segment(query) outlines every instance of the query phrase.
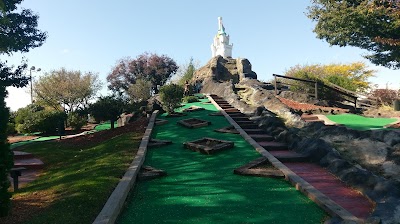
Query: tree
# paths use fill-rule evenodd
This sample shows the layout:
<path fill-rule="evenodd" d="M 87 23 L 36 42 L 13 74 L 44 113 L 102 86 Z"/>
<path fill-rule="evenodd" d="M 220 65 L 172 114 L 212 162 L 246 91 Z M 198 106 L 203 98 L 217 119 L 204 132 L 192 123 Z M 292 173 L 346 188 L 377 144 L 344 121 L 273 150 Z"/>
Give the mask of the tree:
<path fill-rule="evenodd" d="M 47 34 L 37 29 L 38 16 L 28 9 L 17 9 L 22 0 L 1 0 L 0 5 L 0 55 L 11 55 L 16 52 L 29 52 L 30 49 L 41 46 L 47 37 Z M 5 103 L 5 98 L 7 95 L 6 86 L 25 87 L 29 81 L 29 77 L 25 76 L 24 72 L 27 67 L 25 60 L 15 68 L 7 65 L 7 61 L 0 61 L 0 146 L 0 216 L 6 216 L 10 208 L 10 199 L 11 195 L 8 191 L 10 184 L 8 178 L 8 174 L 13 165 L 13 155 L 10 150 L 6 132 L 9 115 L 9 111 Z"/>
<path fill-rule="evenodd" d="M 367 50 L 372 54 L 364 56 L 374 64 L 396 69 L 400 69 L 400 38 L 399 34 L 400 26 L 400 5 L 399 1 L 389 0 L 319 0 L 313 0 L 313 4 L 308 9 L 308 17 L 317 22 L 314 30 L 318 38 L 326 40 L 330 45 L 347 46 L 352 46 Z"/>
<path fill-rule="evenodd" d="M 173 83 L 178 84 L 182 86 L 184 85 L 186 81 L 190 81 L 193 77 L 194 73 L 195 72 L 197 68 L 199 63 L 198 62 L 194 62 L 193 58 L 190 58 L 190 59 L 189 63 L 181 65 L 178 70 L 174 78 L 172 79 L 174 79 Z"/>
<path fill-rule="evenodd" d="M 369 70 L 365 64 L 361 62 L 355 62 L 348 64 L 336 64 L 318 65 L 320 64 L 312 65 L 308 65 L 302 66 L 298 65 L 291 68 L 285 72 L 285 76 L 295 77 L 305 79 L 332 83 L 352 91 L 362 92 L 366 92 L 371 84 L 367 81 L 370 77 L 374 76 L 374 70 Z"/>
<path fill-rule="evenodd" d="M 89 104 L 89 100 L 93 99 L 101 87 L 101 83 L 99 80 L 98 75 L 90 72 L 84 74 L 80 71 L 69 71 L 62 67 L 61 69 L 52 71 L 39 78 L 39 80 L 35 83 L 34 87 L 37 103 L 49 106 L 57 110 L 61 110 L 61 105 L 68 113 L 74 111 L 77 109 L 85 109 Z"/>
<path fill-rule="evenodd" d="M 150 81 L 152 84 L 152 89 L 154 93 L 158 93 L 158 86 L 163 86 L 171 75 L 172 75 L 177 71 L 178 67 L 174 60 L 165 55 L 160 56 L 156 54 L 143 53 L 134 59 L 126 58 L 120 60 L 107 77 L 107 81 L 110 83 L 108 87 L 111 90 L 121 95 L 127 92 L 131 84 L 135 84 L 137 79 L 142 79 Z"/>
<path fill-rule="evenodd" d="M 127 104 L 125 100 L 120 97 L 112 96 L 107 96 L 103 97 L 100 97 L 99 100 L 92 104 L 89 109 L 90 113 L 94 116 L 96 120 L 100 120 L 104 121 L 109 120 L 111 123 L 111 129 L 114 129 L 114 123 L 120 116 L 125 110 L 127 108 Z"/>
<path fill-rule="evenodd" d="M 138 103 L 148 100 L 151 96 L 151 92 L 152 84 L 151 82 L 144 79 L 137 79 L 135 84 L 132 84 L 129 88 L 127 92 L 127 93 L 133 102 L 140 102 Z"/>
<path fill-rule="evenodd" d="M 160 96 L 162 103 L 164 109 L 170 114 L 174 113 L 174 110 L 180 106 L 181 104 L 184 91 L 183 87 L 176 84 L 171 84 L 161 87 L 160 92 Z"/>

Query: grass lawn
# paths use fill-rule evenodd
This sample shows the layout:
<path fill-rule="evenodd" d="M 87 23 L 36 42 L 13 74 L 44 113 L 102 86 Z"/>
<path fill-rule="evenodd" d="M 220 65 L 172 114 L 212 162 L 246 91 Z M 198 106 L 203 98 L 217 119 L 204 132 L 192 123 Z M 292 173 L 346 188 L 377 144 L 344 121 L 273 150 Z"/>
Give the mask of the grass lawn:
<path fill-rule="evenodd" d="M 42 142 L 23 146 L 20 150 L 32 153 L 43 161 L 46 166 L 43 174 L 34 181 L 23 188 L 17 193 L 13 195 L 14 206 L 31 206 L 26 212 L 34 212 L 26 223 L 91 223 L 100 211 L 119 180 L 125 172 L 128 166 L 133 159 L 141 140 L 142 133 L 134 133 L 130 132 L 102 142 L 94 146 L 90 146 L 83 148 L 78 145 L 67 145 L 61 142 Z M 38 210 L 38 206 L 42 208 Z"/>
<path fill-rule="evenodd" d="M 224 117 L 207 115 L 216 112 L 216 108 L 211 104 L 189 103 L 184 108 L 194 105 L 203 107 L 207 110 L 188 113 L 185 117 L 172 118 L 160 117 L 169 121 L 169 123 L 155 127 L 153 137 L 157 139 L 171 140 L 173 144 L 157 148 L 149 148 L 144 165 L 152 166 L 157 169 L 164 169 L 168 176 L 148 181 L 138 181 L 130 197 L 127 202 L 127 206 L 119 219 L 118 223 L 186 223 L 190 224 L 239 223 L 320 223 L 328 216 L 323 210 L 293 187 L 287 181 L 270 178 L 243 176 L 233 174 L 233 170 L 261 156 L 256 150 L 239 135 L 213 132 L 213 130 L 230 125 Z M 195 140 L 203 137 L 210 137 L 234 142 L 235 147 L 212 155 L 206 155 L 184 149 L 182 143 L 188 141 Z M 210 126 L 192 129 L 188 129 L 176 124 L 179 119 L 196 118 L 207 120 L 213 122 Z"/>
<path fill-rule="evenodd" d="M 377 129 L 381 129 L 386 125 L 396 121 L 396 119 L 392 118 L 372 118 L 364 117 L 359 115 L 351 114 L 342 114 L 338 115 L 327 115 L 327 118 L 339 124 L 343 124 L 347 127 L 358 130 L 366 130 Z"/>

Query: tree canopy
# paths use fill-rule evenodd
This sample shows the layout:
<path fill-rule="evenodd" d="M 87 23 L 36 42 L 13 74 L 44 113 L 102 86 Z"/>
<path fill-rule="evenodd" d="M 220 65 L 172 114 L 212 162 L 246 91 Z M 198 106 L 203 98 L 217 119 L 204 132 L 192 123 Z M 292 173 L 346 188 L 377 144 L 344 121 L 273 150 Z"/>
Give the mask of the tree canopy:
<path fill-rule="evenodd" d="M 114 123 L 126 109 L 127 108 L 127 104 L 124 99 L 119 97 L 113 96 L 104 96 L 106 97 L 101 97 L 94 103 L 90 106 L 89 110 L 90 112 L 96 119 L 104 121 L 108 120 L 111 122 L 111 126 L 112 130 L 114 127 Z"/>
<path fill-rule="evenodd" d="M 400 36 L 399 32 L 400 28 L 400 1 L 389 0 L 313 0 L 313 4 L 308 9 L 308 17 L 317 22 L 314 30 L 318 38 L 326 40 L 330 45 L 347 46 L 352 46 L 367 50 L 371 54 L 364 56 L 374 64 L 396 69 L 400 69 Z"/>
<path fill-rule="evenodd" d="M 354 91 L 364 92 L 368 90 L 370 84 L 368 80 L 370 77 L 374 76 L 374 70 L 370 70 L 364 63 L 360 62 L 355 62 L 348 64 L 332 64 L 322 65 L 318 64 L 312 65 L 307 65 L 301 66 L 299 65 L 292 67 L 285 72 L 285 76 L 295 77 L 310 80 L 333 83 L 342 87 L 349 90 Z"/>
<path fill-rule="evenodd" d="M 47 37 L 47 34 L 37 29 L 38 23 L 38 16 L 28 9 L 19 9 L 18 6 L 23 0 L 0 0 L 0 55 L 11 55 L 16 52 L 28 52 L 30 49 L 41 46 Z M 9 111 L 5 103 L 5 98 L 7 95 L 6 86 L 22 87 L 27 85 L 29 81 L 29 77 L 25 76 L 24 72 L 27 67 L 26 61 L 22 61 L 21 65 L 15 67 L 7 65 L 7 61 L 0 61 L 0 148 L 0 216 L 6 216 L 10 208 L 10 199 L 11 195 L 8 191 L 10 184 L 8 177 L 9 172 L 13 165 L 13 155 L 9 147 L 7 140 L 7 126 L 9 115 Z"/>
<path fill-rule="evenodd" d="M 37 102 L 37 103 L 49 106 L 59 111 L 62 105 L 69 113 L 77 109 L 84 109 L 89 105 L 89 100 L 94 98 L 101 86 L 101 82 L 99 80 L 98 75 L 90 72 L 84 73 L 80 71 L 67 70 L 64 68 L 52 71 L 40 77 L 38 81 L 34 85 L 34 90 Z"/>
<path fill-rule="evenodd" d="M 137 79 L 149 80 L 152 84 L 152 88 L 155 93 L 159 92 L 158 91 L 157 86 L 163 86 L 171 75 L 172 75 L 177 71 L 178 67 L 175 61 L 171 58 L 165 55 L 160 56 L 156 54 L 143 53 L 134 59 L 126 58 L 120 60 L 112 70 L 110 74 L 107 77 L 107 81 L 110 83 L 108 87 L 111 90 L 120 94 L 126 93 L 129 89 L 130 85 L 135 84 Z"/>

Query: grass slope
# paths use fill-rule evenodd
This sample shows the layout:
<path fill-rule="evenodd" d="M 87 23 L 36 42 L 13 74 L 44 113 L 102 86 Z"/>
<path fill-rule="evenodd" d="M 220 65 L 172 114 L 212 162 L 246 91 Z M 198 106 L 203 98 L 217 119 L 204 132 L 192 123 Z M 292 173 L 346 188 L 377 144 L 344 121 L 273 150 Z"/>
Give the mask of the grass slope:
<path fill-rule="evenodd" d="M 396 121 L 396 119 L 392 118 L 372 118 L 364 117 L 359 115 L 351 114 L 342 114 L 338 115 L 327 115 L 327 118 L 339 124 L 343 124 L 347 127 L 357 130 L 363 130 L 380 129 L 384 127 L 386 125 Z"/>
<path fill-rule="evenodd" d="M 26 145 L 21 150 L 32 153 L 43 161 L 46 165 L 44 172 L 40 177 L 13 196 L 16 201 L 20 200 L 25 201 L 36 195 L 44 195 L 48 198 L 44 201 L 39 198 L 32 201 L 36 202 L 41 201 L 40 205 L 45 208 L 31 218 L 27 223 L 91 223 L 103 207 L 113 189 L 116 185 L 135 155 L 142 136 L 142 134 L 128 133 L 100 143 L 96 146 L 83 148 L 78 146 L 65 145 L 58 142 L 45 142 Z M 35 205 L 32 202 L 33 210 Z"/>
<path fill-rule="evenodd" d="M 193 112 L 184 117 L 176 118 L 161 118 L 170 120 L 167 124 L 155 127 L 153 134 L 154 138 L 173 141 L 173 144 L 159 148 L 149 149 L 146 158 L 145 164 L 167 171 L 168 176 L 150 181 L 138 181 L 124 211 L 120 218 L 118 223 L 196 223 L 202 224 L 213 223 L 320 223 L 326 217 L 326 213 L 284 180 L 266 178 L 241 176 L 232 174 L 234 169 L 261 156 L 240 135 L 217 133 L 212 130 L 230 125 L 224 117 L 207 116 L 208 114 L 217 111 L 213 105 L 206 105 L 199 103 L 186 104 L 184 108 L 194 105 L 205 107 L 204 111 Z M 182 148 L 182 142 L 198 139 L 205 136 L 225 140 L 234 141 L 236 147 L 211 155 L 205 155 Z M 187 118 L 198 118 L 211 121 L 211 126 L 194 129 L 187 129 L 176 124 L 176 121 Z"/>

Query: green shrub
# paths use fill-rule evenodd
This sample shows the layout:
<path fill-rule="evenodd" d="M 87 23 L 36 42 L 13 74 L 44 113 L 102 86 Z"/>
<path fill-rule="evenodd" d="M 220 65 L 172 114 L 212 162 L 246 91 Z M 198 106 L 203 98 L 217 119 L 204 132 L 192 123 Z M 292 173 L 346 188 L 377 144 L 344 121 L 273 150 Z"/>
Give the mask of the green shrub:
<path fill-rule="evenodd" d="M 184 89 L 180 86 L 175 84 L 171 84 L 163 86 L 162 86 L 160 90 L 160 96 L 162 103 L 164 109 L 170 114 L 174 112 L 174 110 L 180 106 L 182 102 L 182 98 L 184 93 Z"/>
<path fill-rule="evenodd" d="M 70 112 L 68 115 L 67 122 L 71 128 L 72 127 L 75 130 L 80 130 L 83 126 L 87 124 L 87 119 L 84 115 L 80 115 L 79 113 L 74 112 Z"/>
<path fill-rule="evenodd" d="M 8 122 L 7 127 L 7 135 L 12 135 L 16 134 L 15 124 L 10 122 Z"/>
<path fill-rule="evenodd" d="M 64 112 L 56 111 L 41 110 L 30 114 L 24 119 L 24 123 L 20 124 L 17 124 L 17 131 L 20 133 L 25 133 L 42 132 L 47 134 L 52 133 L 56 133 L 58 129 L 64 121 L 65 120 L 65 116 Z"/>
<path fill-rule="evenodd" d="M 183 102 L 188 103 L 199 102 L 198 98 L 195 96 L 186 96 L 183 98 Z"/>

